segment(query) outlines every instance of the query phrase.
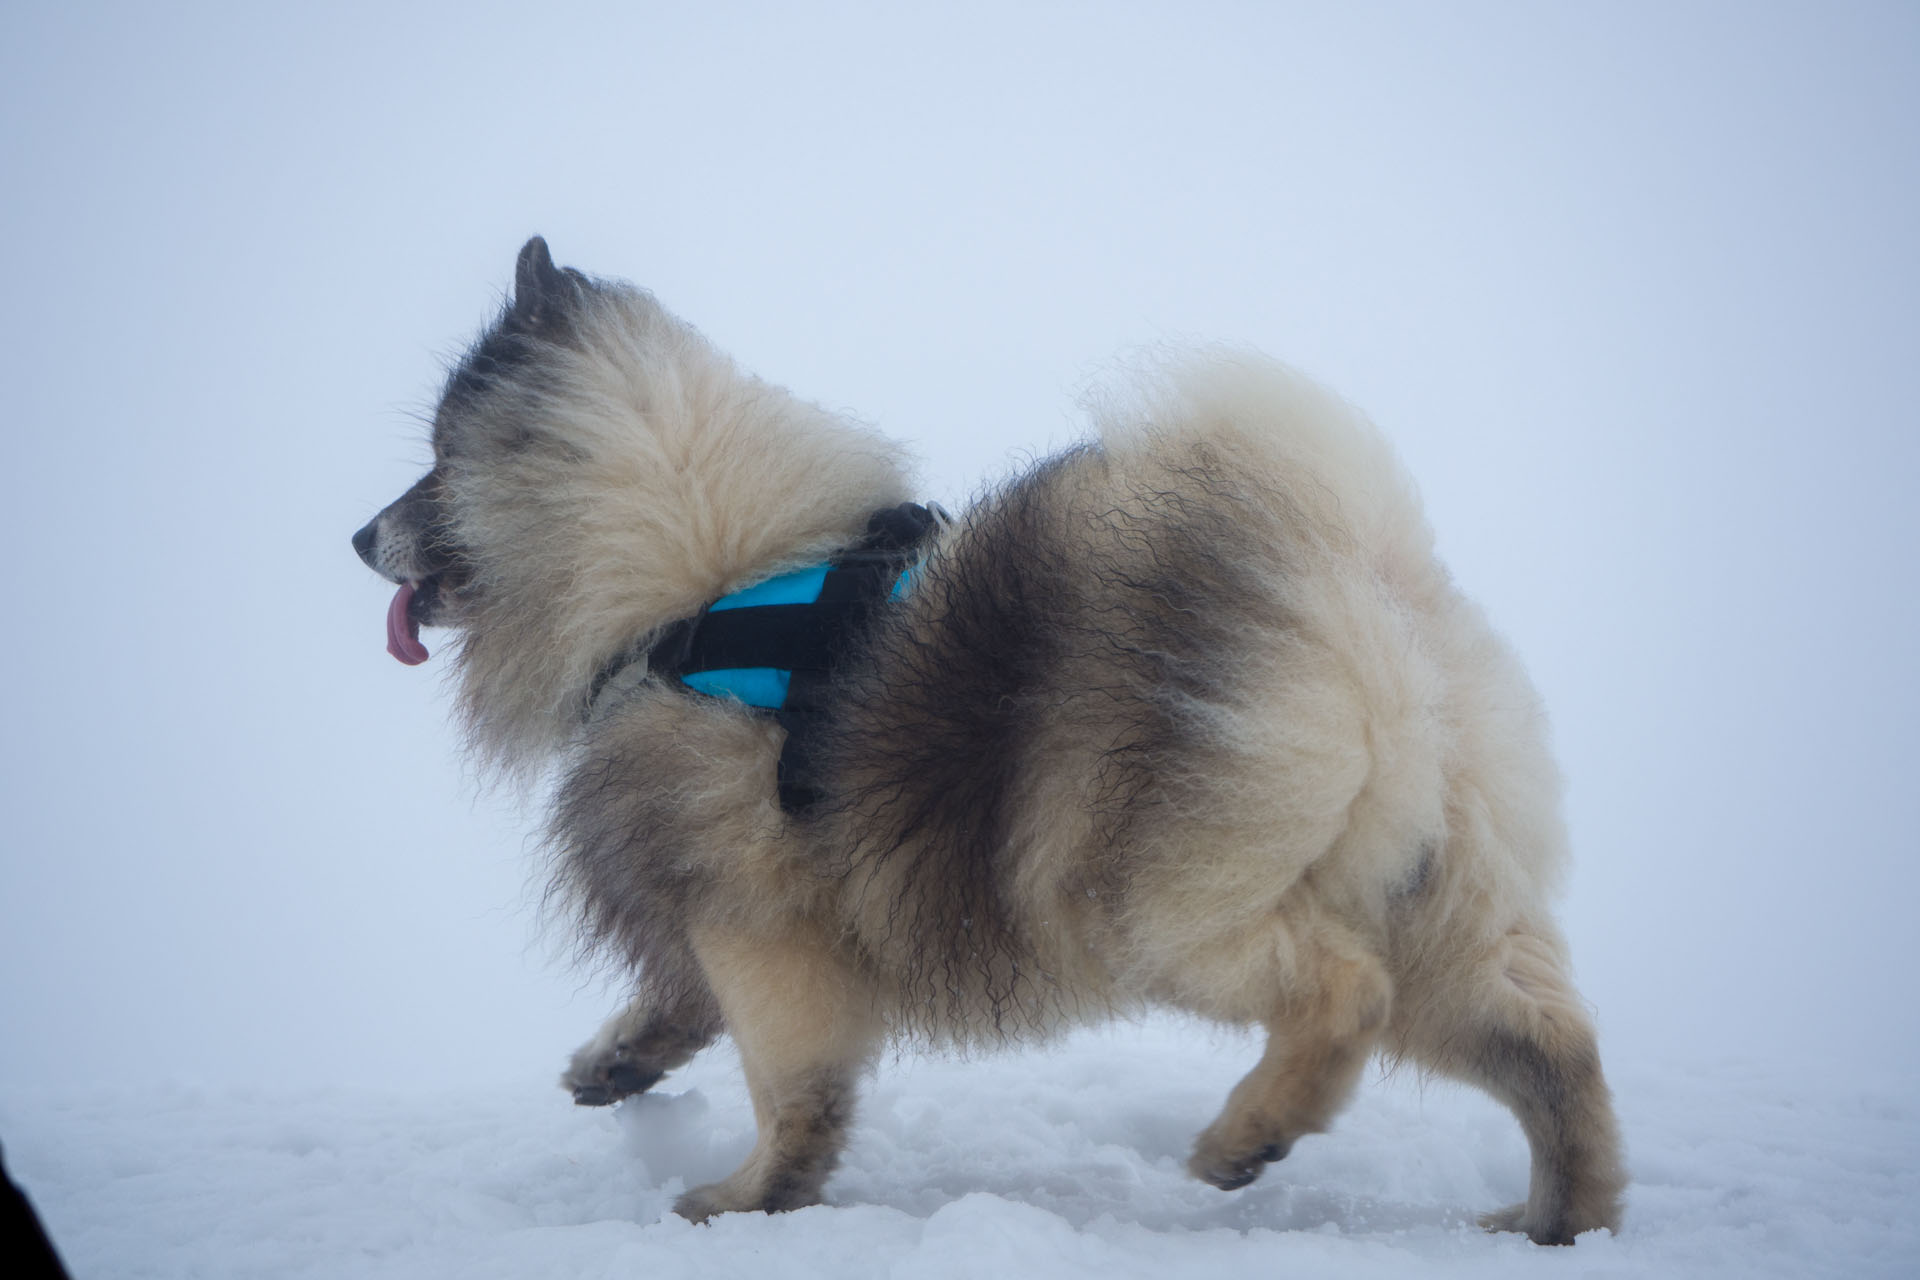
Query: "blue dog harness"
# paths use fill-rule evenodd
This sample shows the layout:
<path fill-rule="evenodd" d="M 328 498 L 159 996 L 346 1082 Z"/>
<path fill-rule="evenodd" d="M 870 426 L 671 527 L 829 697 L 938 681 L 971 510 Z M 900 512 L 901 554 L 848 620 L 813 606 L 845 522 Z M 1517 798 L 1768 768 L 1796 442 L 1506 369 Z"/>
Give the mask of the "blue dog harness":
<path fill-rule="evenodd" d="M 787 706 L 796 661 L 804 661 L 803 651 L 796 649 L 778 655 L 789 664 L 785 666 L 728 667 L 680 671 L 680 683 L 704 695 L 732 698 L 758 709 L 778 711 Z M 830 563 L 782 574 L 721 598 L 707 606 L 702 619 L 710 623 L 714 615 L 735 610 L 764 610 L 778 606 L 808 609 L 821 604 L 830 575 L 843 566 Z M 906 595 L 918 565 L 909 565 L 897 575 L 886 597 L 898 600 Z M 722 660 L 716 636 L 720 627 L 712 627 L 705 636 L 694 637 L 693 650 L 707 649 L 714 660 Z M 767 625 L 775 615 L 754 612 L 746 624 L 755 628 Z M 795 643 L 790 632 L 781 627 L 773 644 Z M 836 619 L 821 619 L 830 628 Z M 852 621 L 845 614 L 837 621 Z"/>
<path fill-rule="evenodd" d="M 624 652 L 595 678 L 588 705 L 610 679 L 637 658 L 645 657 L 649 675 L 664 677 L 706 697 L 730 698 L 774 717 L 787 730 L 777 773 L 779 800 L 787 812 L 800 813 L 820 798 L 819 788 L 811 780 L 811 758 L 830 707 L 829 692 L 833 674 L 857 648 L 875 609 L 910 590 L 922 542 L 941 524 L 934 511 L 917 504 L 903 504 L 870 516 L 866 537 L 826 563 L 782 574 L 721 598 L 660 630 L 644 650 Z"/>

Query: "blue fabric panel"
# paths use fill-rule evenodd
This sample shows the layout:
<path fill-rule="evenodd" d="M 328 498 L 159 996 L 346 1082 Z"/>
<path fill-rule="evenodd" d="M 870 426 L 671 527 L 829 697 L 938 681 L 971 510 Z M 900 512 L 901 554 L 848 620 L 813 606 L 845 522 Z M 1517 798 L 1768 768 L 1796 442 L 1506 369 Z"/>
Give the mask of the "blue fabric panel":
<path fill-rule="evenodd" d="M 913 582 L 920 568 L 920 564 L 916 563 L 907 568 L 900 576 L 891 589 L 890 598 L 896 600 L 904 598 L 913 587 Z"/>
<path fill-rule="evenodd" d="M 681 675 L 682 683 L 696 691 L 710 696 L 732 698 L 754 707 L 777 710 L 784 706 L 791 676 L 789 671 L 770 668 L 733 668 Z"/>
<path fill-rule="evenodd" d="M 829 569 L 826 564 L 780 575 L 724 597 L 709 606 L 709 612 L 768 605 L 809 604 L 817 601 Z"/>

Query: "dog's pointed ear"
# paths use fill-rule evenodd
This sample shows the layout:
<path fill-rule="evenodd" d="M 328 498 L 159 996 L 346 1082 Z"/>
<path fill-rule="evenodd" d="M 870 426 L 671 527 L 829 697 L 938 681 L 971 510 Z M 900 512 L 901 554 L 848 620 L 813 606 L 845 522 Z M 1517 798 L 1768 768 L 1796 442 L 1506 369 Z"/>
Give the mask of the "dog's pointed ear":
<path fill-rule="evenodd" d="M 561 315 L 576 293 L 578 273 L 565 272 L 555 266 L 546 243 L 541 236 L 533 236 L 521 249 L 516 263 L 514 295 L 509 315 L 513 321 L 529 329 L 539 328 Z"/>

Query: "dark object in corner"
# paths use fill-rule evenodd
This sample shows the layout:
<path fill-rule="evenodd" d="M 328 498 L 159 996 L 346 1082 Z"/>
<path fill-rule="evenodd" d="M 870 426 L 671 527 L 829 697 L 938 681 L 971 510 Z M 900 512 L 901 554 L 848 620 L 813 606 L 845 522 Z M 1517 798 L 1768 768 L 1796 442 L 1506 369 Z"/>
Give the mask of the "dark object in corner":
<path fill-rule="evenodd" d="M 68 1275 L 29 1201 L 5 1172 L 3 1150 L 0 1150 L 0 1257 L 11 1257 L 15 1261 L 8 1268 L 13 1275 L 28 1280 L 70 1280 Z"/>

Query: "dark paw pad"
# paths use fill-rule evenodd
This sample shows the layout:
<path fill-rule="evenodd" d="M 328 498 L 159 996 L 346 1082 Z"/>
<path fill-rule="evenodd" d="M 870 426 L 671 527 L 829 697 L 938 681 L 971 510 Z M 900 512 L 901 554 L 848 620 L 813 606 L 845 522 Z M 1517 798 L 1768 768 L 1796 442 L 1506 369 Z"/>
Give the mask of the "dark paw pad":
<path fill-rule="evenodd" d="M 1226 1191 L 1238 1190 L 1255 1182 L 1264 1168 L 1258 1164 L 1239 1166 L 1239 1171 L 1217 1173 L 1210 1181 L 1217 1188 Z"/>
<path fill-rule="evenodd" d="M 627 1062 L 616 1062 L 605 1071 L 602 1079 L 573 1087 L 572 1095 L 577 1106 L 608 1106 L 625 1098 L 644 1092 L 663 1077 L 665 1072 L 641 1068 Z"/>
<path fill-rule="evenodd" d="M 1267 1164 L 1282 1160 L 1290 1150 L 1291 1142 L 1274 1142 L 1241 1158 L 1225 1159 L 1209 1164 L 1203 1164 L 1197 1160 L 1190 1166 L 1194 1174 L 1211 1185 L 1226 1191 L 1241 1189 L 1257 1180 Z"/>

